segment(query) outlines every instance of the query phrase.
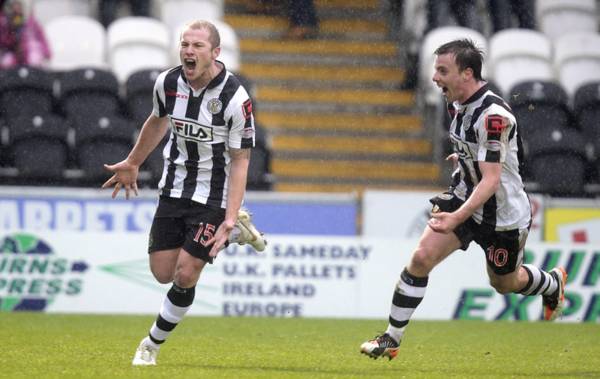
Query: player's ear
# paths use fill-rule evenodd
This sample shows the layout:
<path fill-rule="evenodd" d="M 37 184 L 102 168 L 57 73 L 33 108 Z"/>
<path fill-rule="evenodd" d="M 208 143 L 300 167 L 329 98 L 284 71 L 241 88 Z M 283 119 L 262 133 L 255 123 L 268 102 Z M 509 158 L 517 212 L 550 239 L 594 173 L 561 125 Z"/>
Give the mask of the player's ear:
<path fill-rule="evenodd" d="M 467 81 L 473 77 L 473 71 L 471 68 L 467 68 L 462 71 L 461 76 L 463 81 Z"/>
<path fill-rule="evenodd" d="M 220 46 L 215 48 L 212 51 L 212 57 L 213 59 L 217 59 L 220 54 L 221 48 Z"/>

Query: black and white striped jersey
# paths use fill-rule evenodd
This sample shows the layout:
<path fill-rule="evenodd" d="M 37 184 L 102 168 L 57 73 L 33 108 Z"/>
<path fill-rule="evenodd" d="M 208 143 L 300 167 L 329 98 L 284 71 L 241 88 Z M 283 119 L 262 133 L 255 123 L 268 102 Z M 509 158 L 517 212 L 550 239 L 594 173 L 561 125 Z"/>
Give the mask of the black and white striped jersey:
<path fill-rule="evenodd" d="M 194 201 L 216 207 L 226 208 L 230 161 L 229 148 L 252 148 L 255 144 L 255 131 L 251 99 L 236 77 L 224 68 L 205 88 L 195 91 L 188 83 L 180 66 L 161 72 L 155 83 L 153 98 L 153 114 L 158 117 L 168 117 L 171 132 L 169 140 L 163 149 L 164 167 L 162 177 L 158 186 L 161 194 L 169 197 L 190 199 Z"/>
<path fill-rule="evenodd" d="M 498 96 L 489 90 L 488 86 L 484 85 L 463 104 L 453 103 L 454 117 L 450 127 L 450 138 L 453 144 L 454 152 L 458 154 L 458 166 L 453 175 L 454 193 L 464 201 L 470 196 L 482 177 L 478 162 L 497 162 L 502 164 L 500 189 L 479 209 L 472 216 L 477 223 L 483 223 L 497 230 L 519 229 L 528 227 L 531 217 L 530 203 L 524 188 L 520 173 L 520 165 L 523 160 L 521 143 L 516 120 L 509 106 Z"/>

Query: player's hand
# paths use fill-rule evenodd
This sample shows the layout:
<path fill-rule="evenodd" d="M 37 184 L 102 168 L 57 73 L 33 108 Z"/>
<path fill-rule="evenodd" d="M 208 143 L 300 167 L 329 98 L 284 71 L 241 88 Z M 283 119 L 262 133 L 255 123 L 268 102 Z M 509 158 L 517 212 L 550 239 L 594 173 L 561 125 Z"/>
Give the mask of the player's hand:
<path fill-rule="evenodd" d="M 444 159 L 447 161 L 451 161 L 453 165 L 453 167 L 455 170 L 458 165 L 458 155 L 457 153 L 453 153 L 449 155 Z"/>
<path fill-rule="evenodd" d="M 234 226 L 234 223 L 225 221 L 221 223 L 213 237 L 206 241 L 206 245 L 209 246 L 212 244 L 212 247 L 209 253 L 210 258 L 211 257 L 215 258 L 218 254 L 224 247 Z"/>
<path fill-rule="evenodd" d="M 101 188 L 108 188 L 114 185 L 114 189 L 112 193 L 112 198 L 114 199 L 122 188 L 125 188 L 125 196 L 128 200 L 132 191 L 136 196 L 138 195 L 137 178 L 139 170 L 139 167 L 130 163 L 126 159 L 120 162 L 112 165 L 103 164 L 106 169 L 114 174 L 103 184 Z"/>
<path fill-rule="evenodd" d="M 455 214 L 447 212 L 439 212 L 435 213 L 432 213 L 429 221 L 428 222 L 429 227 L 436 232 L 445 234 L 449 233 L 455 229 L 460 223 Z"/>

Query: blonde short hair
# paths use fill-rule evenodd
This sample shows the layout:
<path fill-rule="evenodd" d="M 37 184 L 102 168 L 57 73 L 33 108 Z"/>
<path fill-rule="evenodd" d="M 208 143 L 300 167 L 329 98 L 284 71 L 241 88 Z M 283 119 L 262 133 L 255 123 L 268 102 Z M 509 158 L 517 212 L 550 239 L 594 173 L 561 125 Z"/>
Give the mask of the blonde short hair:
<path fill-rule="evenodd" d="M 202 29 L 209 31 L 209 41 L 211 44 L 213 49 L 220 46 L 220 35 L 218 30 L 215 25 L 208 21 L 202 20 L 195 20 L 187 23 L 182 30 L 180 37 L 180 40 L 184 32 L 188 29 L 195 29 L 193 30 Z"/>

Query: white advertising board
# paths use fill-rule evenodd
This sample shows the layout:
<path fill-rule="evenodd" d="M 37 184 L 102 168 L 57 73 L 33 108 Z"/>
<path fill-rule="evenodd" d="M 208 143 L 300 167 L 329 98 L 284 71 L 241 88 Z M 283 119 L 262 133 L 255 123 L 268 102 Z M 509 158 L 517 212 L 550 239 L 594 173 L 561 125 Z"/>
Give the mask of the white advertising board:
<path fill-rule="evenodd" d="M 265 253 L 256 253 L 251 248 L 234 245 L 221 253 L 213 265 L 207 265 L 197 286 L 195 303 L 190 313 L 198 315 L 366 318 L 387 319 L 394 286 L 416 240 L 349 237 L 273 236 Z M 156 314 L 169 286 L 157 284 L 149 272 L 146 252 L 147 236 L 141 233 L 55 231 L 35 232 L 12 231 L 0 234 L 0 309 L 5 311 L 34 310 L 50 312 L 143 314 Z M 494 319 L 538 320 L 541 315 L 541 298 L 496 294 L 487 282 L 483 252 L 473 243 L 467 252 L 456 252 L 432 272 L 424 301 L 414 314 L 416 319 Z M 567 267 L 570 277 L 566 295 L 567 307 L 563 321 L 600 321 L 600 245 L 547 244 L 533 243 L 527 247 L 526 259 L 533 264 L 550 268 L 559 264 Z"/>

